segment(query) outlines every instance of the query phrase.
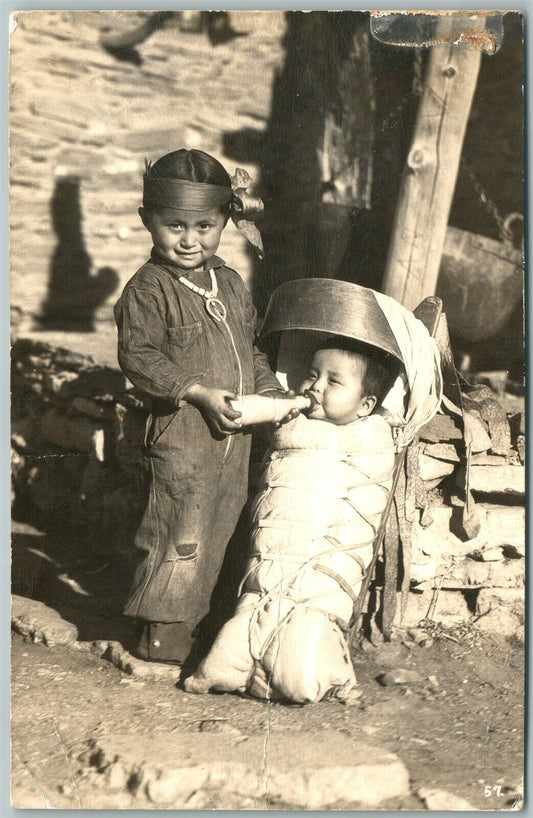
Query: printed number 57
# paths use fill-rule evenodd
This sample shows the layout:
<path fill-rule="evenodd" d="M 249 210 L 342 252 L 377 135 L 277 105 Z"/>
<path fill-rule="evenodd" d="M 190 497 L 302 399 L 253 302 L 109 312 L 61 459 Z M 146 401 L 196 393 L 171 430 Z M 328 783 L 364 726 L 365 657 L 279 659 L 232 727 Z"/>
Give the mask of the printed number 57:
<path fill-rule="evenodd" d="M 484 797 L 490 797 L 495 794 L 498 798 L 502 796 L 502 789 L 501 785 L 495 785 L 493 786 L 489 785 L 485 785 L 484 790 Z"/>

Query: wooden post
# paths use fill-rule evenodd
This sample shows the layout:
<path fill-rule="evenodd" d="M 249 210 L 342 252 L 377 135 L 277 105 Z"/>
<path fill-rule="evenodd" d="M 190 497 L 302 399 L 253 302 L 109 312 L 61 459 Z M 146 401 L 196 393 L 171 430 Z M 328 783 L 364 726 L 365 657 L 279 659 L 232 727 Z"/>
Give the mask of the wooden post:
<path fill-rule="evenodd" d="M 422 299 L 435 293 L 448 219 L 454 191 L 462 147 L 479 70 L 485 20 L 483 13 L 468 15 L 469 30 L 465 32 L 465 15 L 455 12 L 442 15 L 437 26 L 437 41 L 446 43 L 432 45 L 412 142 L 402 179 L 383 284 L 383 292 L 395 298 L 408 309 L 413 309 Z"/>

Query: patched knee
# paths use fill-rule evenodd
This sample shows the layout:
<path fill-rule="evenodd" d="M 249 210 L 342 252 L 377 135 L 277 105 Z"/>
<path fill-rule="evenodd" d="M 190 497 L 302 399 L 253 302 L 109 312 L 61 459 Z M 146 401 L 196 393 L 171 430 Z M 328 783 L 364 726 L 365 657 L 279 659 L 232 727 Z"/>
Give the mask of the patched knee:
<path fill-rule="evenodd" d="M 180 543 L 175 545 L 175 549 L 178 559 L 183 560 L 190 560 L 195 558 L 197 554 L 198 548 L 198 543 Z"/>

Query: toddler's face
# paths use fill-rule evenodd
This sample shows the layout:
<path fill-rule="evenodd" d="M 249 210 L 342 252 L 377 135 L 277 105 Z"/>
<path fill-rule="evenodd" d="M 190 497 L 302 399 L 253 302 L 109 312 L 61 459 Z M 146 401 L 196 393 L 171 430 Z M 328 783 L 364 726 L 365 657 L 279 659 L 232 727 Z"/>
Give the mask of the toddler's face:
<path fill-rule="evenodd" d="M 313 357 L 307 378 L 300 387 L 300 393 L 309 392 L 317 402 L 308 414 L 309 418 L 329 421 L 337 425 L 343 425 L 370 414 L 375 404 L 375 397 L 363 395 L 362 379 L 364 372 L 364 362 L 355 359 L 341 350 L 325 349 L 316 351 Z"/>
<path fill-rule="evenodd" d="M 218 208 L 201 212 L 166 208 L 156 211 L 148 211 L 141 207 L 139 212 L 144 225 L 151 233 L 154 247 L 169 264 L 179 267 L 185 271 L 190 271 L 202 267 L 218 248 L 222 231 L 226 223 L 226 218 Z"/>

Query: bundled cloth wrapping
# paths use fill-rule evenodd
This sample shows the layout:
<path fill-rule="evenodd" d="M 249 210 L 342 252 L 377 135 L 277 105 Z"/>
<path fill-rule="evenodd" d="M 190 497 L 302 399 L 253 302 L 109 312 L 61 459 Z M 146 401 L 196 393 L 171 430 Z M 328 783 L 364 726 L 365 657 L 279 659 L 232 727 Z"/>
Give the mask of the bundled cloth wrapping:
<path fill-rule="evenodd" d="M 251 549 L 236 613 L 222 629 L 208 655 L 184 685 L 189 692 L 237 691 L 268 699 L 285 698 L 297 703 L 316 702 L 329 695 L 345 700 L 356 683 L 345 635 L 366 568 L 372 559 L 372 546 L 391 487 L 394 464 L 394 447 L 390 427 L 380 415 L 372 415 L 342 427 L 302 416 L 273 432 L 273 445 L 264 467 L 260 488 L 252 509 Z"/>

